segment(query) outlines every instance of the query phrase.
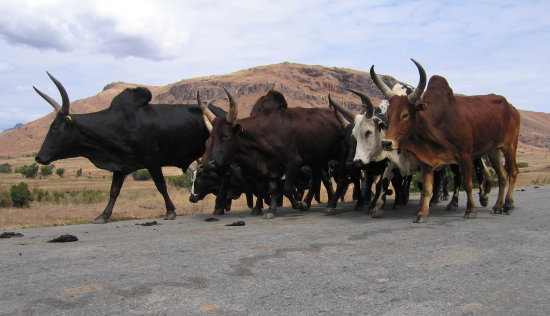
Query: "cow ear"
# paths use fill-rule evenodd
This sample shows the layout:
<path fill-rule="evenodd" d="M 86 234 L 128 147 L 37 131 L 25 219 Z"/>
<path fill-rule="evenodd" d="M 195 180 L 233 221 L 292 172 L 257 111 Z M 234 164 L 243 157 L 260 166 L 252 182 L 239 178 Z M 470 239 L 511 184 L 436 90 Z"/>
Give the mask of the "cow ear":
<path fill-rule="evenodd" d="M 233 129 L 234 133 L 238 134 L 239 133 L 243 132 L 243 127 L 242 125 L 237 123 L 233 125 Z"/>
<path fill-rule="evenodd" d="M 418 101 L 415 105 L 415 110 L 419 112 L 419 111 L 423 111 L 427 109 L 428 106 L 427 103 L 419 102 Z"/>

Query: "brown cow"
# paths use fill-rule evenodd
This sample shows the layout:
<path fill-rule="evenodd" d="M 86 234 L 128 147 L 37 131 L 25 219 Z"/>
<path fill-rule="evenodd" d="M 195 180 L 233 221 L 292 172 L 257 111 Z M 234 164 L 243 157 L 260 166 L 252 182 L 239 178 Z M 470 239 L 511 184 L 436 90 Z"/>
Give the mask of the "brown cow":
<path fill-rule="evenodd" d="M 373 79 L 390 103 L 387 113 L 389 121 L 389 127 L 382 145 L 387 150 L 404 149 L 414 153 L 423 164 L 422 168 L 424 184 L 421 199 L 420 208 L 416 215 L 414 222 L 426 222 L 429 215 L 429 201 L 432 194 L 433 172 L 447 164 L 459 164 L 464 178 L 464 184 L 468 199 L 465 218 L 475 218 L 477 214 L 475 203 L 472 196 L 472 158 L 487 153 L 499 179 L 499 194 L 491 213 L 502 213 L 511 214 L 514 208 L 513 192 L 518 170 L 516 163 L 516 152 L 518 141 L 520 121 L 519 113 L 504 97 L 492 94 L 488 95 L 471 96 L 455 95 L 444 77 L 436 76 L 431 77 L 427 89 L 423 92 L 426 82 L 426 74 L 421 65 L 413 60 L 420 72 L 420 81 L 418 86 L 410 96 L 400 96 L 392 94 L 390 89 L 378 78 L 372 65 L 370 72 Z M 502 152 L 506 163 L 503 169 L 500 152 Z M 509 186 L 505 202 L 504 193 L 507 181 Z"/>

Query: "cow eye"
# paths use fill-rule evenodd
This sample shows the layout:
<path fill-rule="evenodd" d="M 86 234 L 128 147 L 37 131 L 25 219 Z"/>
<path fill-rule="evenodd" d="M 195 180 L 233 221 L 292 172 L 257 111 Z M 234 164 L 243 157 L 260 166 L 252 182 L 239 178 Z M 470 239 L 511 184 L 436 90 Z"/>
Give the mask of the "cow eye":
<path fill-rule="evenodd" d="M 368 138 L 372 133 L 372 131 L 368 130 L 365 132 L 365 138 Z"/>
<path fill-rule="evenodd" d="M 409 113 L 407 112 L 403 113 L 401 116 L 401 120 L 404 120 L 408 118 L 409 117 Z"/>

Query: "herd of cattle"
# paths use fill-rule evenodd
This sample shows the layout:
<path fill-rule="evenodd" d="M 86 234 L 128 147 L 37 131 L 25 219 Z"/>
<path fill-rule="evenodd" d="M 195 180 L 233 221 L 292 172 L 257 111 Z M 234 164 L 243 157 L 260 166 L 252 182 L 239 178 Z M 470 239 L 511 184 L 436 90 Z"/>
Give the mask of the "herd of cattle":
<path fill-rule="evenodd" d="M 480 202 L 484 207 L 488 204 L 487 194 L 491 187 L 490 175 L 481 155 L 487 155 L 498 177 L 499 194 L 491 212 L 509 214 L 514 210 L 513 193 L 518 170 L 516 160 L 520 121 L 519 112 L 500 95 L 465 96 L 454 94 L 445 78 L 433 75 L 428 82 L 423 67 L 413 59 L 421 77 L 416 88 L 397 85 L 391 90 L 376 74 L 373 66 L 370 71 L 371 77 L 386 99 L 378 106 L 374 106 L 367 94 L 351 89 L 346 89 L 360 98 L 363 106 L 361 113 L 353 113 L 328 96 L 330 108 L 289 108 L 283 95 L 273 89 L 256 101 L 248 117 L 238 119 L 238 104 L 226 89 L 229 106 L 228 112 L 201 100 L 197 91 L 197 104 L 150 104 L 152 96 L 149 90 L 141 87 L 125 90 L 115 97 L 108 109 L 88 114 L 70 114 L 70 100 L 62 84 L 48 73 L 61 94 L 62 105 L 35 88 L 36 92 L 55 108 L 57 113 L 36 159 L 37 163 L 48 164 L 58 159 L 85 156 L 97 167 L 113 172 L 109 201 L 103 213 L 95 219 L 95 224 L 108 222 L 126 176 L 139 169 L 147 168 L 166 204 L 166 219 L 176 218 L 175 208 L 169 196 L 161 167 L 176 166 L 185 171 L 195 163 L 190 201 L 196 202 L 211 193 L 216 195 L 214 215 L 230 210 L 231 201 L 244 193 L 251 211 L 268 219 L 274 217 L 284 195 L 295 209 L 308 209 L 314 197 L 319 202 L 322 182 L 329 196 L 326 211 L 331 214 L 351 183 L 357 211 L 365 209 L 375 218 L 383 215 L 390 182 L 395 193 L 394 208 L 407 205 L 412 175 L 420 169 L 422 186 L 420 205 L 413 222 L 427 222 L 430 204 L 437 203 L 446 180 L 444 169 L 448 165 L 454 174 L 453 197 L 448 207 L 458 206 L 458 191 L 462 184 L 467 194 L 466 218 L 476 218 L 477 212 L 472 193 L 472 172 L 476 172 L 480 193 Z M 336 181 L 336 190 L 332 188 L 331 177 Z M 268 204 L 267 210 L 263 210 L 263 202 Z"/>

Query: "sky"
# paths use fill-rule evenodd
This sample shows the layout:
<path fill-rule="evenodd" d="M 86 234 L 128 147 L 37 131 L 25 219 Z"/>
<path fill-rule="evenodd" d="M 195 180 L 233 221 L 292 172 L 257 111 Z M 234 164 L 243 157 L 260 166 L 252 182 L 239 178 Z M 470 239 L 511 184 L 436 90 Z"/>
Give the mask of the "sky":
<path fill-rule="evenodd" d="M 439 75 L 446 77 L 454 92 L 469 95 L 494 93 L 503 95 L 518 109 L 550 113 L 550 105 L 545 96 L 550 94 L 550 0 L 497 1 L 441 0 L 396 1 L 390 0 L 276 0 L 218 0 L 1 0 L 0 8 L 0 131 L 19 123 L 27 123 L 50 113 L 54 109 L 33 91 L 33 85 L 59 101 L 59 93 L 46 74 L 50 72 L 65 86 L 71 101 L 95 95 L 108 83 L 118 81 L 149 85 L 164 85 L 199 76 L 220 75 L 258 66 L 287 62 L 349 68 L 368 72 L 372 64 L 378 74 L 386 74 L 413 85 L 418 83 L 418 73 L 410 58 L 414 58 L 424 66 L 428 76 Z"/>

